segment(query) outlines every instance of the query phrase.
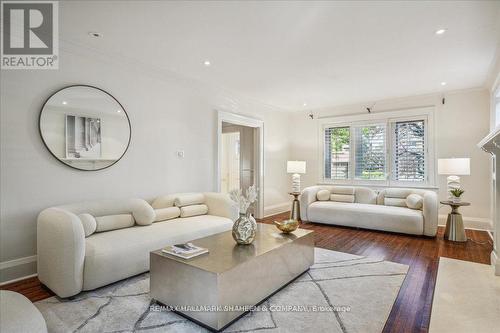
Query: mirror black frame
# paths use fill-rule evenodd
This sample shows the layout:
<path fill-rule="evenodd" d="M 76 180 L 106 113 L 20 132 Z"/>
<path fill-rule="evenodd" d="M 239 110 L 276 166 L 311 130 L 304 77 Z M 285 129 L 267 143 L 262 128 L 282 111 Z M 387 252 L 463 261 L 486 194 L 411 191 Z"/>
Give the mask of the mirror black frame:
<path fill-rule="evenodd" d="M 44 145 L 51 155 L 58 161 L 66 166 L 76 170 L 83 171 L 98 171 L 106 169 L 112 166 L 121 160 L 128 150 L 131 141 L 132 135 L 132 131 L 131 126 L 130 119 L 127 112 L 121 103 L 112 95 L 106 91 L 98 87 L 90 85 L 80 84 L 75 84 L 73 85 L 66 86 L 52 93 L 43 103 L 39 113 L 38 122 L 38 127 L 40 136 Z M 115 101 L 116 101 L 123 111 L 126 117 L 128 123 L 129 129 L 129 138 L 125 149 L 120 157 L 115 161 L 109 165 L 101 168 L 95 169 L 81 169 L 66 163 L 58 158 L 51 150 L 47 144 L 42 134 L 41 125 L 41 119 L 44 108 L 49 100 L 56 94 L 64 90 L 73 87 L 84 87 L 93 88 L 98 90 L 104 93 L 109 96 Z"/>

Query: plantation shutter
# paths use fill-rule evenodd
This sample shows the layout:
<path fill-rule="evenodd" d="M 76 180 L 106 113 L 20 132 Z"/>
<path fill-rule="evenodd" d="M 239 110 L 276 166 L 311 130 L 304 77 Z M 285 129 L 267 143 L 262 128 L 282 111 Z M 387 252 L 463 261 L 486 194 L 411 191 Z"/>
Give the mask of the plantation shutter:
<path fill-rule="evenodd" d="M 348 179 L 349 177 L 350 142 L 350 127 L 332 127 L 330 128 L 325 128 L 325 142 L 324 175 L 325 179 Z"/>
<path fill-rule="evenodd" d="M 425 148 L 425 120 L 416 120 L 414 121 L 408 121 L 396 122 L 394 125 L 394 139 L 393 158 L 394 162 L 393 179 L 395 180 L 404 181 L 421 182 L 425 181 Z"/>
<path fill-rule="evenodd" d="M 366 180 L 386 180 L 386 128 L 385 124 L 376 124 L 378 125 L 359 126 L 354 128 L 355 156 L 355 179 Z"/>

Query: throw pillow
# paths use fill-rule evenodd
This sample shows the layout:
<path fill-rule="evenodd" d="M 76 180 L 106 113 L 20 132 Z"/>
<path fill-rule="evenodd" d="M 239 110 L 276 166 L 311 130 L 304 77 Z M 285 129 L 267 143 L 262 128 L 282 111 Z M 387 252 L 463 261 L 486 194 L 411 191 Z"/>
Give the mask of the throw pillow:
<path fill-rule="evenodd" d="M 330 198 L 330 191 L 325 189 L 323 190 L 318 191 L 316 197 L 317 195 L 317 200 L 322 201 L 328 201 Z"/>
<path fill-rule="evenodd" d="M 406 201 L 408 208 L 415 209 L 422 209 L 423 205 L 423 197 L 417 194 L 411 194 L 407 196 Z"/>

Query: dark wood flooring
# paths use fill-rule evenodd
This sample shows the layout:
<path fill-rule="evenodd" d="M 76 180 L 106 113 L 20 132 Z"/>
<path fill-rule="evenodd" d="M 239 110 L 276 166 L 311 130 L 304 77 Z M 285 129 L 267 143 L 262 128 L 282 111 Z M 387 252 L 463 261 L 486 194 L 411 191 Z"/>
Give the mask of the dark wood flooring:
<path fill-rule="evenodd" d="M 490 264 L 490 254 L 492 250 L 491 240 L 486 232 L 482 231 L 467 230 L 468 237 L 473 240 L 465 243 L 454 243 L 443 240 L 443 228 L 439 228 L 437 238 L 429 238 L 325 225 L 310 223 L 305 223 L 300 227 L 315 230 L 315 241 L 317 247 L 359 255 L 376 257 L 410 266 L 408 274 L 404 282 L 385 326 L 384 332 L 427 332 L 430 320 L 432 301 L 438 265 L 438 261 L 440 256 L 486 264 Z M 0 289 L 13 290 L 21 293 L 34 302 L 54 295 L 48 290 L 34 277 L 0 287 Z M 263 219 L 259 222 L 267 223 L 287 218 L 289 213 L 285 213 Z"/>

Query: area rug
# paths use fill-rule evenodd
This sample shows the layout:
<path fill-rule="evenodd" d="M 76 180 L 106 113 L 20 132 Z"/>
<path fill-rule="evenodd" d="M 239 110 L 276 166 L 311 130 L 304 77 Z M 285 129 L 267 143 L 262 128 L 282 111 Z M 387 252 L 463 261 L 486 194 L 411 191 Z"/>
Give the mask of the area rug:
<path fill-rule="evenodd" d="M 408 270 L 408 266 L 372 258 L 315 248 L 315 265 L 307 272 L 263 303 L 261 307 L 243 317 L 227 328 L 224 332 L 343 332 L 381 332 L 384 326 Z M 158 311 L 158 306 L 149 298 L 149 273 L 145 273 L 90 292 L 84 292 L 71 299 L 63 299 L 52 297 L 35 303 L 47 322 L 48 332 L 208 332 L 204 328 L 170 311 Z"/>

